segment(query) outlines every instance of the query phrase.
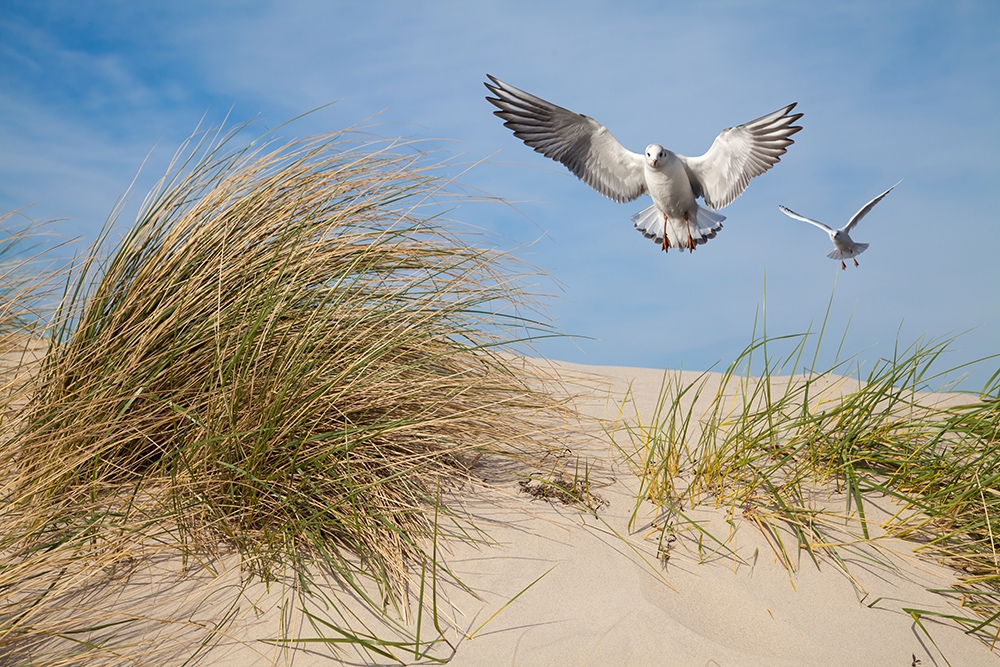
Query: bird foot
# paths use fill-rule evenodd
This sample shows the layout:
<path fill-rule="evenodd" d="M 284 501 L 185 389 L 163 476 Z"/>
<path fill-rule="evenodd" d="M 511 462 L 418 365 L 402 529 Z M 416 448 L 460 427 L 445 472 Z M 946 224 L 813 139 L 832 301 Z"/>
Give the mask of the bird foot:
<path fill-rule="evenodd" d="M 857 268 L 859 265 L 859 264 L 856 259 L 853 259 L 854 263 L 854 264 Z"/>
<path fill-rule="evenodd" d="M 690 222 L 689 213 L 685 211 L 684 218 L 685 224 L 689 230 L 688 238 L 687 243 L 687 248 L 692 254 L 697 245 L 690 232 Z"/>
<path fill-rule="evenodd" d="M 846 264 L 842 259 L 842 270 L 846 270 Z"/>

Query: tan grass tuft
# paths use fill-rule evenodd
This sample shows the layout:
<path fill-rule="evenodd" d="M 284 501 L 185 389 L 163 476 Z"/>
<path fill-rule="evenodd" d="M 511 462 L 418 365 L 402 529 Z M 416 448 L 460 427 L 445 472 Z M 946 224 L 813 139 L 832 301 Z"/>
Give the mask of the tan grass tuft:
<path fill-rule="evenodd" d="M 0 519 L 9 577 L 0 579 L 0 653 L 27 638 L 65 633 L 38 620 L 43 609 L 84 567 L 58 567 L 55 560 L 92 563 L 99 550 L 107 568 L 137 557 L 127 544 L 166 540 L 196 559 L 234 547 L 252 571 L 266 575 L 283 567 L 325 567 L 364 595 L 358 577 L 374 579 L 384 599 L 405 606 L 408 570 L 434 560 L 426 548 L 433 538 L 473 534 L 452 514 L 448 532 L 437 520 L 451 513 L 441 494 L 473 478 L 484 460 L 537 461 L 548 449 L 552 425 L 563 409 L 524 369 L 509 362 L 506 342 L 535 335 L 531 295 L 523 288 L 525 269 L 503 253 L 474 246 L 438 213 L 442 186 L 414 149 L 334 134 L 286 144 L 228 149 L 233 137 L 209 136 L 178 155 L 174 170 L 144 204 L 135 224 L 109 252 L 107 237 L 86 257 L 50 326 L 50 345 L 21 418 L 3 434 L 3 460 L 15 462 L 3 485 Z M 17 567 L 34 572 L 32 586 L 18 587 Z"/>

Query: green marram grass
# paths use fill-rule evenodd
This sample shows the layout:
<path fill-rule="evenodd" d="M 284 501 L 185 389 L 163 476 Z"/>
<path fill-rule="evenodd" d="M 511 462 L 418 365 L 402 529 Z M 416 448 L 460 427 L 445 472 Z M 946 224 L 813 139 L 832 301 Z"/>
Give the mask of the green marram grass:
<path fill-rule="evenodd" d="M 662 513 L 656 538 L 666 551 L 672 543 L 672 531 L 695 530 L 700 541 L 725 550 L 727 537 L 708 534 L 685 514 L 685 509 L 707 503 L 743 517 L 763 530 L 779 561 L 794 571 L 802 554 L 817 562 L 824 555 L 848 571 L 840 552 L 852 546 L 842 540 L 845 522 L 856 526 L 857 542 L 875 544 L 882 534 L 919 543 L 917 553 L 955 568 L 955 584 L 938 592 L 951 597 L 970 613 L 946 617 L 992 646 L 1000 635 L 1000 373 L 994 374 L 980 393 L 944 397 L 926 392 L 973 365 L 937 371 L 951 341 L 917 343 L 875 363 L 862 375 L 855 358 L 834 363 L 828 371 L 816 370 L 824 330 L 816 336 L 757 337 L 723 373 L 719 385 L 709 387 L 708 374 L 690 383 L 666 374 L 657 410 L 646 422 L 631 422 L 617 445 L 629 467 L 642 481 L 633 523 L 643 501 L 650 500 Z M 899 512 L 874 526 L 864 512 L 870 501 L 891 498 Z M 922 629 L 921 617 L 942 614 L 906 607 Z M 821 499 L 838 497 L 847 503 L 839 508 Z M 807 344 L 815 338 L 811 359 Z M 993 357 L 973 364 L 996 363 Z M 788 352 L 775 357 L 774 349 Z"/>
<path fill-rule="evenodd" d="M 105 235 L 71 271 L 30 273 L 37 264 L 15 260 L 0 264 L 0 454 L 7 463 L 0 484 L 0 665 L 185 664 L 228 634 L 251 580 L 290 588 L 287 604 L 303 611 L 316 634 L 304 640 L 283 625 L 267 636 L 278 646 L 326 643 L 374 662 L 446 661 L 454 648 L 437 607 L 441 582 L 457 583 L 438 554 L 448 540 L 486 540 L 462 508 L 461 492 L 483 482 L 482 471 L 538 480 L 580 480 L 579 470 L 551 470 L 574 414 L 511 356 L 514 343 L 550 334 L 526 279 L 531 270 L 507 255 L 470 242 L 475 236 L 440 215 L 451 191 L 415 148 L 348 132 L 295 141 L 238 145 L 238 133 L 207 133 L 183 149 L 121 241 Z M 662 510 L 660 544 L 686 526 L 724 549 L 726 543 L 685 518 L 685 509 L 704 502 L 729 507 L 762 528 L 784 565 L 797 568 L 797 554 L 840 561 L 844 520 L 854 521 L 861 541 L 886 534 L 917 541 L 923 554 L 956 567 L 956 582 L 946 591 L 969 612 L 947 618 L 992 644 L 1000 631 L 1000 373 L 978 395 L 936 404 L 920 393 L 948 374 L 935 372 L 948 343 L 916 344 L 848 378 L 853 358 L 816 372 L 822 329 L 807 372 L 807 337 L 758 338 L 724 371 L 720 390 L 667 379 L 658 409 L 647 423 L 630 423 L 617 445 L 642 484 L 636 506 L 649 499 Z M 223 592 L 214 621 L 116 608 L 115 599 L 145 563 L 181 560 L 181 573 L 207 571 L 234 553 L 245 574 Z M 314 582 L 331 577 L 367 606 L 372 616 L 362 618 Z M 901 510 L 879 526 L 870 525 L 865 505 L 889 496 Z M 0 261 L 31 236 L 30 229 L 0 241 Z M 817 489 L 847 500 L 842 510 L 815 501 Z M 58 308 L 47 308 L 56 276 L 63 281 Z M 917 623 L 932 612 L 906 607 Z M 774 357 L 791 340 L 791 353 Z"/>
<path fill-rule="evenodd" d="M 439 541 L 481 539 L 472 521 L 449 500 L 491 463 L 508 474 L 530 474 L 554 445 L 554 431 L 566 423 L 567 410 L 510 356 L 511 344 L 552 332 L 537 316 L 528 268 L 501 252 L 473 244 L 471 232 L 440 216 L 450 191 L 415 147 L 346 132 L 287 142 L 238 144 L 237 132 L 204 134 L 179 151 L 169 172 L 142 204 L 137 220 L 117 242 L 107 233 L 64 279 L 64 297 L 48 318 L 19 318 L 16 298 L 6 298 L 3 329 L 34 351 L 8 362 L 0 446 L 5 466 L 0 496 L 0 664 L 158 664 L 172 634 L 159 631 L 154 645 L 125 632 L 137 617 L 105 615 L 100 596 L 156 555 L 175 553 L 205 568 L 219 555 L 237 552 L 247 572 L 266 581 L 290 572 L 300 606 L 321 599 L 309 577 L 325 571 L 366 602 L 396 634 L 387 638 L 344 614 L 344 625 L 314 622 L 334 643 L 351 645 L 373 660 L 436 657 L 447 642 L 434 609 L 439 581 L 450 577 L 437 552 Z M 432 620 L 438 636 L 412 636 L 405 621 L 412 605 Z M 198 651 L 225 633 L 224 617 L 193 642 Z M 189 624 L 178 623 L 177 644 L 190 647 Z"/>

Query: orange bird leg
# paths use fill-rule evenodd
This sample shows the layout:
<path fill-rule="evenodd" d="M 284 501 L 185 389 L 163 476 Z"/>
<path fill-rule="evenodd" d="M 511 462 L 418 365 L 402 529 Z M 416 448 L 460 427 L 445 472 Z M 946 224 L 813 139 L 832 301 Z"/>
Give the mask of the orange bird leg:
<path fill-rule="evenodd" d="M 846 270 L 846 263 L 845 263 L 842 258 L 842 270 Z"/>
<path fill-rule="evenodd" d="M 853 259 L 854 263 L 854 264 L 857 268 L 859 265 L 856 259 Z"/>
<path fill-rule="evenodd" d="M 688 236 L 687 247 L 689 250 L 689 252 L 693 252 L 697 245 L 692 236 L 690 232 L 690 224 L 688 211 L 684 213 L 684 219 L 688 229 Z"/>
<path fill-rule="evenodd" d="M 663 216 L 664 226 L 662 240 L 662 250 L 666 253 L 671 246 L 668 238 L 667 231 L 667 223 L 668 219 L 666 214 L 664 212 Z"/>

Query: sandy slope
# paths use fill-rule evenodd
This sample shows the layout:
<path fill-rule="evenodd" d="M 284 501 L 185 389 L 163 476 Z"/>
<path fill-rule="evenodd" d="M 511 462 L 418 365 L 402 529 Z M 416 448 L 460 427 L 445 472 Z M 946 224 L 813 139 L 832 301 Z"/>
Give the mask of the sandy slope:
<path fill-rule="evenodd" d="M 946 586 L 953 578 L 948 570 L 912 557 L 912 546 L 893 539 L 848 559 L 851 577 L 827 561 L 817 566 L 805 556 L 791 576 L 757 527 L 739 514 L 727 518 L 725 509 L 701 509 L 690 514 L 716 536 L 728 537 L 736 556 L 703 541 L 701 550 L 689 531 L 676 542 L 665 565 L 657 559 L 657 542 L 646 539 L 654 513 L 651 504 L 641 505 L 634 532 L 627 527 L 635 504 L 636 479 L 614 463 L 615 453 L 608 437 L 598 432 L 596 438 L 566 444 L 576 454 L 587 454 L 603 461 L 605 468 L 594 472 L 595 483 L 610 482 L 596 491 L 609 503 L 595 516 L 562 504 L 531 498 L 513 486 L 467 502 L 495 545 L 479 547 L 453 543 L 446 559 L 455 572 L 479 597 L 452 588 L 439 605 L 440 616 L 454 624 L 445 634 L 458 648 L 449 664 L 459 667 L 521 665 L 803 666 L 858 665 L 911 666 L 944 665 L 942 651 L 952 665 L 1000 664 L 997 654 L 958 629 L 923 617 L 939 651 L 901 608 L 954 611 L 944 599 L 926 590 Z M 613 422 L 620 414 L 633 418 L 651 415 L 663 378 L 662 371 L 628 368 L 588 367 L 553 363 L 550 368 L 586 415 Z M 300 665 L 328 664 L 330 651 L 316 645 L 288 654 L 258 644 L 255 649 L 225 641 L 207 657 L 209 664 L 242 666 L 276 661 Z M 275 619 L 272 612 L 251 623 L 261 631 Z M 508 601 L 541 576 L 537 582 L 506 607 Z M 470 639 L 462 637 L 475 631 L 496 612 L 495 616 Z M 852 388 L 834 381 L 831 392 Z M 306 624 L 298 627 L 302 637 L 311 633 Z M 872 565 L 875 556 L 892 567 Z M 255 634 L 239 633 L 245 641 Z"/>
<path fill-rule="evenodd" d="M 475 553 L 460 552 L 451 560 L 474 589 L 492 592 L 486 599 L 496 606 L 546 570 L 550 573 L 501 613 L 479 635 L 461 645 L 451 665 L 747 665 L 911 665 L 915 655 L 923 667 L 946 663 L 902 607 L 953 612 L 941 597 L 927 592 L 927 588 L 942 588 L 954 578 L 948 570 L 916 560 L 911 554 L 912 545 L 887 539 L 876 554 L 897 569 L 875 566 L 860 555 L 849 560 L 852 581 L 830 562 L 817 566 L 805 555 L 791 577 L 757 527 L 738 514 L 727 524 L 725 511 L 708 509 L 692 514 L 716 536 L 732 535 L 731 545 L 743 562 L 706 544 L 701 555 L 692 537 L 679 539 L 665 568 L 658 565 L 655 543 L 642 539 L 653 516 L 651 505 L 642 506 L 636 532 L 629 534 L 628 521 L 634 503 L 636 482 L 627 470 L 614 468 L 615 483 L 600 492 L 610 504 L 595 517 L 535 501 L 523 509 L 536 513 L 533 519 L 489 530 L 503 547 Z M 579 400 L 580 407 L 592 416 L 613 420 L 624 403 L 625 416 L 651 415 L 664 373 L 647 369 L 583 367 L 561 364 L 556 368 L 572 385 L 574 374 L 598 374 L 605 383 L 597 382 L 589 400 Z M 952 665 L 986 665 L 1000 662 L 995 653 L 954 627 L 935 624 L 924 617 L 935 641 Z M 610 460 L 614 455 L 604 440 L 602 453 Z M 602 443 L 594 443 L 594 455 L 601 455 Z M 622 403 L 627 387 L 633 400 Z M 492 612 L 488 603 L 479 615 Z M 847 384 L 831 390 L 851 389 Z"/>
<path fill-rule="evenodd" d="M 913 557 L 911 545 L 889 539 L 848 559 L 851 578 L 828 561 L 816 565 L 805 555 L 790 575 L 758 528 L 738 512 L 728 517 L 725 509 L 703 508 L 689 513 L 714 535 L 729 539 L 730 552 L 683 530 L 663 564 L 649 526 L 656 517 L 652 504 L 640 504 L 633 531 L 628 526 L 636 501 L 637 480 L 620 465 L 609 437 L 594 423 L 592 437 L 567 441 L 567 456 L 587 455 L 599 463 L 593 474 L 595 490 L 607 503 L 596 515 L 561 503 L 532 498 L 513 483 L 463 500 L 494 544 L 490 545 L 451 544 L 445 556 L 450 567 L 477 596 L 450 585 L 437 606 L 447 638 L 458 648 L 449 664 L 457 667 L 522 665 L 753 666 L 943 666 L 942 651 L 952 666 L 1000 664 L 999 656 L 955 627 L 924 618 L 938 648 L 933 646 L 902 607 L 955 612 L 942 597 L 926 592 L 952 582 L 952 572 Z M 178 576 L 174 562 L 145 565 L 122 589 L 95 598 L 95 603 L 109 605 L 109 617 L 120 613 L 189 620 L 187 629 L 175 625 L 162 630 L 163 638 L 148 649 L 161 652 L 151 664 L 172 664 L 174 658 L 189 653 L 202 628 L 229 613 L 234 621 L 223 639 L 193 664 L 241 666 L 273 664 L 332 665 L 330 647 L 305 643 L 292 652 L 259 639 L 276 636 L 282 613 L 293 637 L 317 636 L 286 588 L 254 586 L 246 590 L 234 606 L 227 602 L 239 581 L 238 568 L 186 578 Z M 661 387 L 663 371 L 629 368 L 589 367 L 552 363 L 549 370 L 585 414 L 612 424 L 620 416 L 649 419 Z M 339 601 L 374 623 L 342 593 Z M 452 653 L 442 645 L 435 655 L 448 658 Z M 851 388 L 833 381 L 831 393 Z M 336 621 L 332 606 L 323 616 Z M 872 565 L 872 557 L 892 565 Z M 207 586 L 220 594 L 206 597 Z"/>

